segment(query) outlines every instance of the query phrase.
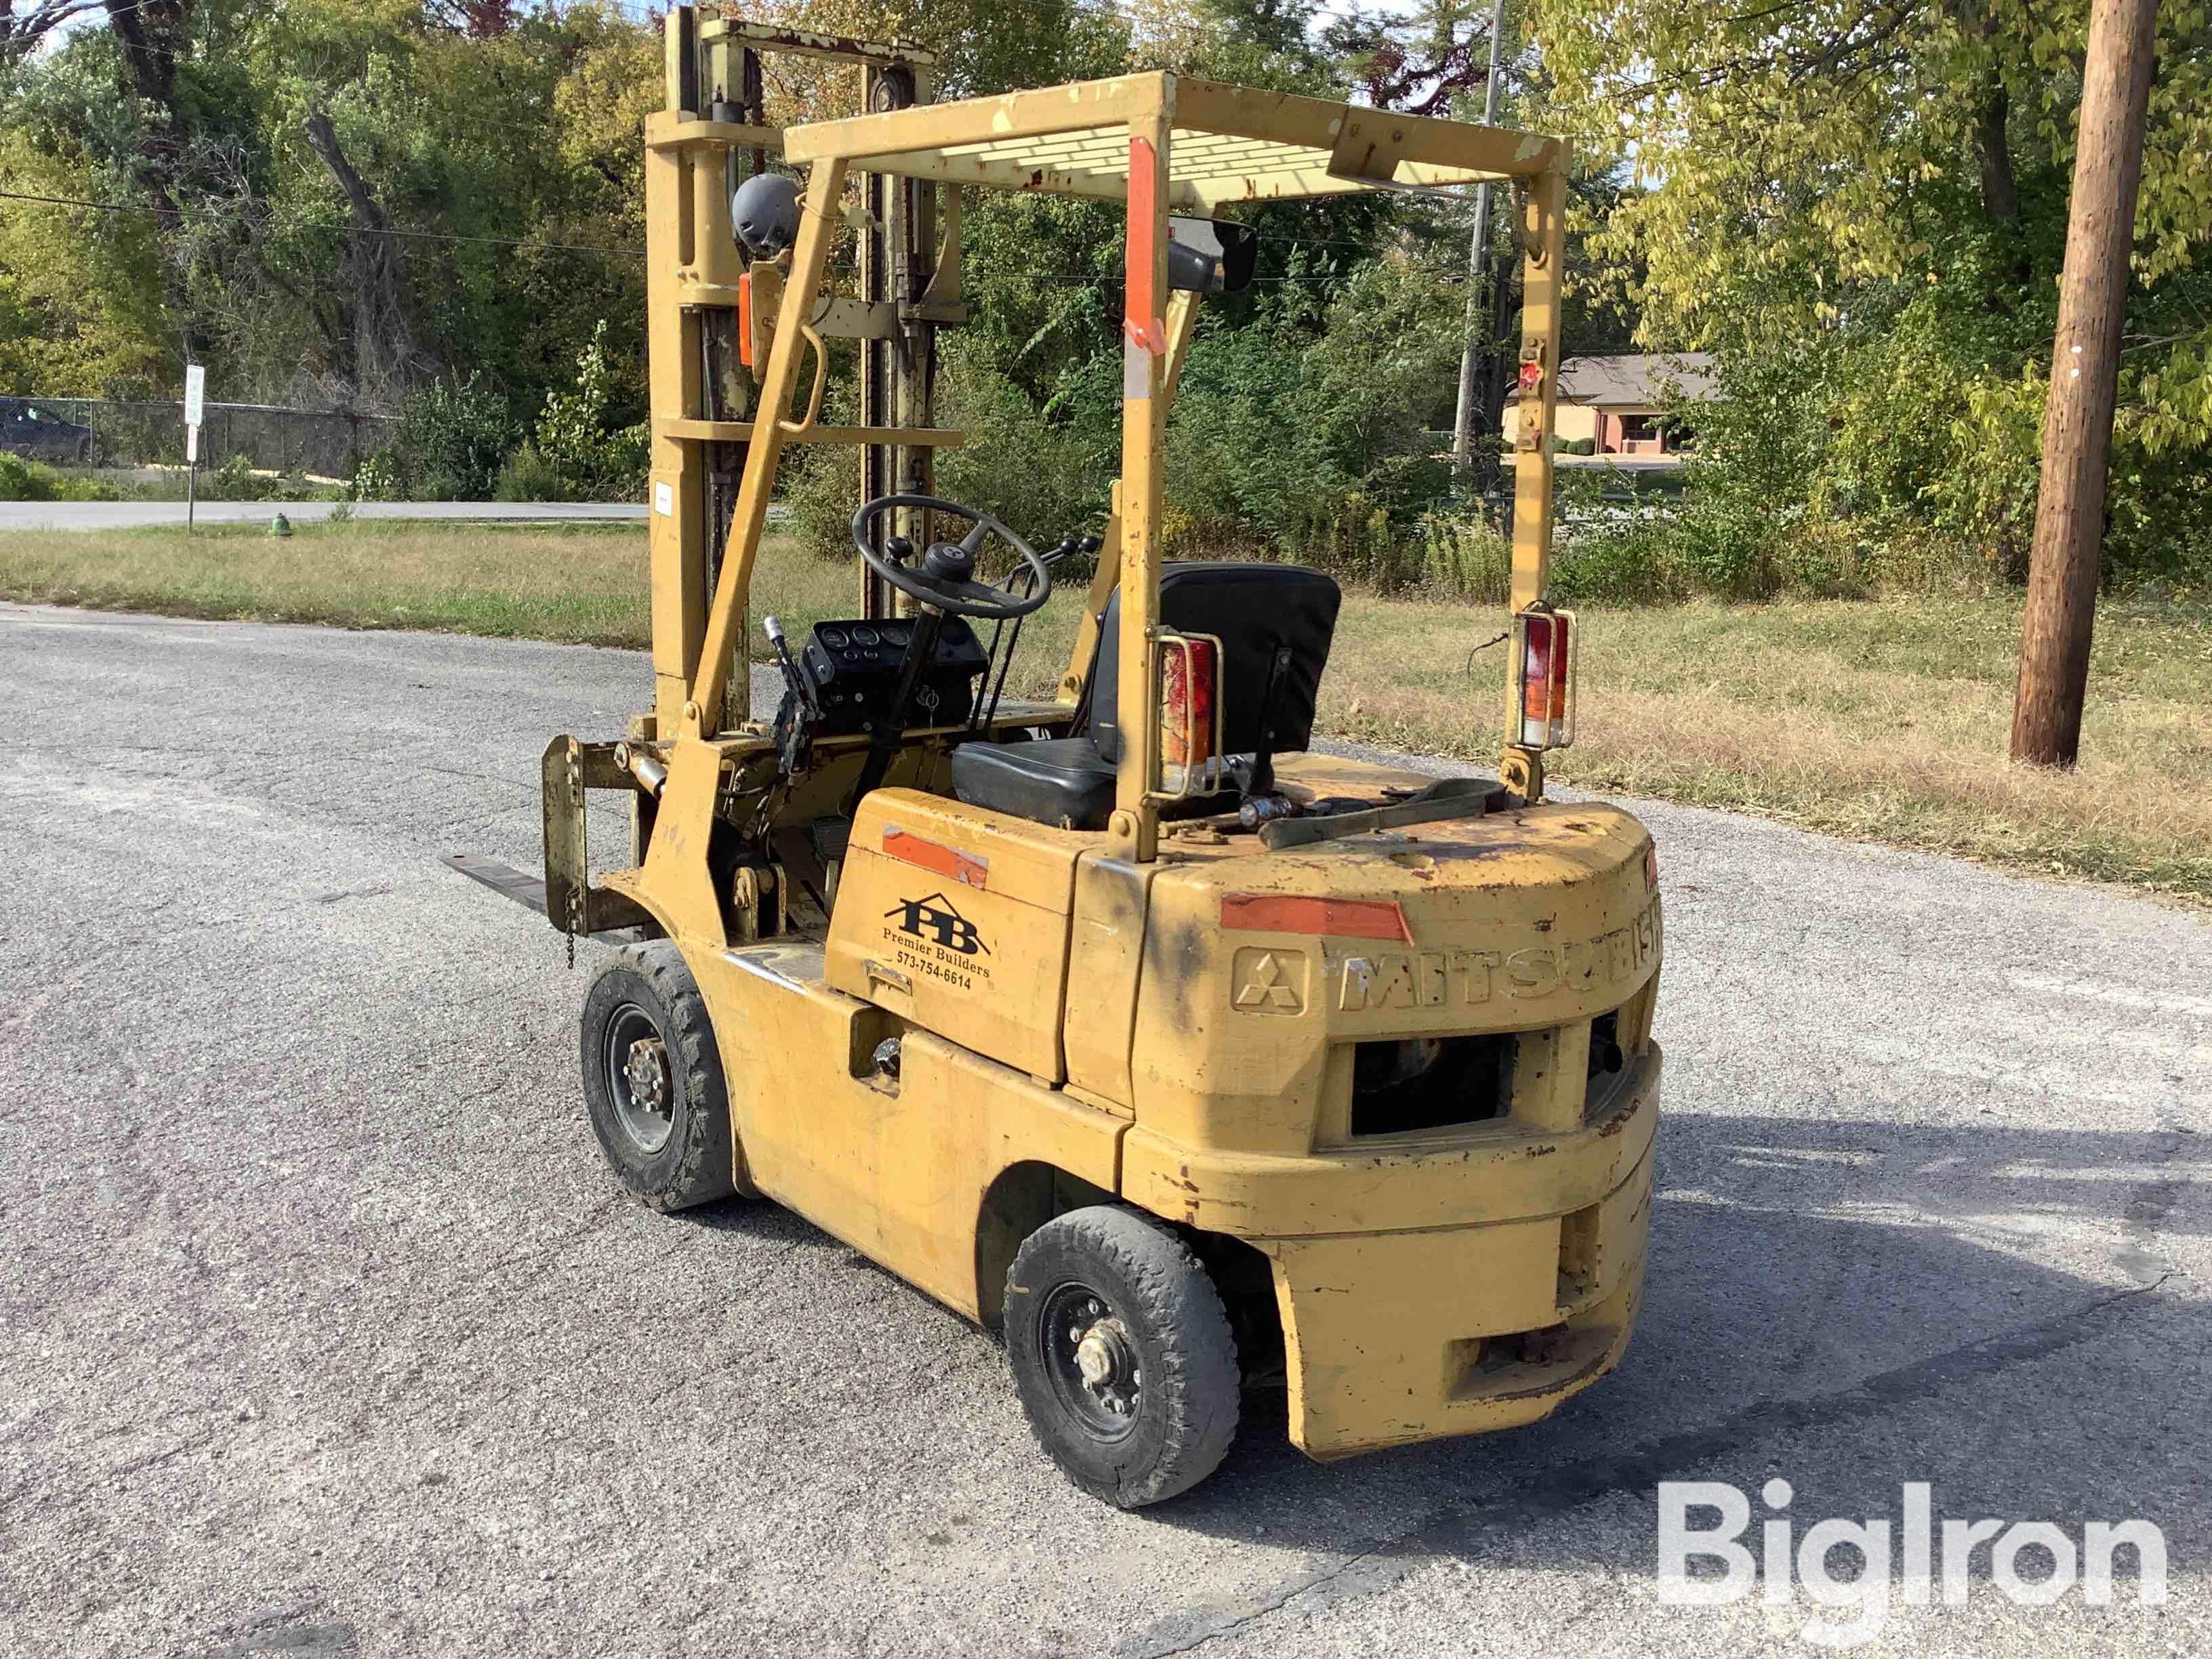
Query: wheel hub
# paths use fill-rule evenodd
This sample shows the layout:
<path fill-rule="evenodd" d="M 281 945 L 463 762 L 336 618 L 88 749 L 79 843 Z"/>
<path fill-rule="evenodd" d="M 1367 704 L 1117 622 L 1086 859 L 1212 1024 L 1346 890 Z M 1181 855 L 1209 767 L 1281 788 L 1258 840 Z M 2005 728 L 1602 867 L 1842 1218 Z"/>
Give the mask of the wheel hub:
<path fill-rule="evenodd" d="M 600 1053 L 602 1070 L 617 1128 L 639 1153 L 658 1155 L 675 1133 L 677 1085 L 674 1060 L 655 1019 L 643 1007 L 631 1002 L 617 1008 L 609 1020 Z"/>
<path fill-rule="evenodd" d="M 623 1071 L 632 1101 L 639 1108 L 657 1116 L 665 1116 L 670 1109 L 669 1073 L 665 1043 L 656 1036 L 639 1038 L 630 1044 Z"/>
<path fill-rule="evenodd" d="M 1048 1340 L 1054 1352 L 1063 1397 L 1099 1431 L 1118 1431 L 1137 1411 L 1143 1376 L 1136 1346 L 1125 1323 L 1098 1295 L 1071 1286 L 1056 1301 Z"/>

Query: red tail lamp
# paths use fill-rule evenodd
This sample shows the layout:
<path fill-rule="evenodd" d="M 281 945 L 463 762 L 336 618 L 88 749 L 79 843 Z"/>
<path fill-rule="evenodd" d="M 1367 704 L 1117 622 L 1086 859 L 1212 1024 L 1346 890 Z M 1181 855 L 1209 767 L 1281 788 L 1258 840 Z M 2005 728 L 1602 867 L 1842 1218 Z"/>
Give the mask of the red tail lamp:
<path fill-rule="evenodd" d="M 1222 647 L 1218 636 L 1162 633 L 1158 641 L 1160 650 L 1159 742 L 1161 784 L 1164 793 L 1178 799 L 1200 793 L 1209 785 L 1220 753 Z"/>
<path fill-rule="evenodd" d="M 1527 749 L 1547 749 L 1570 747 L 1574 736 L 1573 680 L 1574 613 L 1566 611 L 1531 610 L 1516 613 L 1515 620 L 1519 636 L 1520 696 L 1521 720 L 1517 743 Z"/>

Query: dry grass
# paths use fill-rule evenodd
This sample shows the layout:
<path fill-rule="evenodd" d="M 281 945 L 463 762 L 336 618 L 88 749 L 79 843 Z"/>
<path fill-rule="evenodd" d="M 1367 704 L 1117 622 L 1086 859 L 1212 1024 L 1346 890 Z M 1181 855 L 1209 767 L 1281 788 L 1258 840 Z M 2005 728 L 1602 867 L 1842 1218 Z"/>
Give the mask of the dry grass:
<path fill-rule="evenodd" d="M 2212 904 L 2212 615 L 2179 608 L 2109 608 L 2100 621 L 2081 769 L 2058 776 L 2013 769 L 2005 759 L 2019 611 L 2009 600 L 1953 600 L 1689 606 L 1588 614 L 1582 647 L 1581 738 L 1553 770 L 1572 785 L 1757 811 L 1825 830 L 2146 888 Z M 106 535 L 25 533 L 0 538 L 0 597 L 182 614 L 437 629 L 640 647 L 649 641 L 643 538 L 635 527 L 363 525 L 305 526 L 289 541 L 244 529 Z M 1498 631 L 1502 618 L 1491 608 L 1386 600 L 1348 595 L 1323 693 L 1322 726 L 1337 735 L 1480 760 L 1494 756 L 1502 708 L 1503 647 L 1468 654 Z M 793 631 L 854 608 L 854 567 L 820 562 L 773 538 L 764 548 L 753 614 L 777 613 Z M 1042 691 L 1058 678 L 1078 606 L 1058 600 L 1027 629 L 1012 689 Z"/>
<path fill-rule="evenodd" d="M 0 536 L 0 594 L 12 599 L 106 609 L 135 609 L 207 617 L 326 623 L 355 629 L 407 628 L 641 647 L 649 642 L 644 537 L 635 526 L 560 527 L 365 521 L 339 525 L 301 524 L 291 538 L 271 538 L 258 526 L 212 526 L 189 538 L 179 530 L 100 533 L 27 532 Z"/>
<path fill-rule="evenodd" d="M 1553 775 L 1575 785 L 1761 812 L 1832 832 L 2132 884 L 2212 902 L 2212 617 L 2201 611 L 2109 607 L 2100 619 L 2080 769 L 2056 775 L 2014 767 L 2006 759 L 2020 614 L 2012 600 L 1957 600 L 1901 603 L 1832 601 L 1732 607 L 1708 604 L 1585 616 L 1577 744 L 1556 758 Z M 1477 758 L 1494 753 L 1502 708 L 1503 647 L 1478 655 L 1469 673 L 1465 653 L 1492 634 L 1492 614 L 1368 599 L 1348 605 L 1324 693 L 1323 721 L 1336 733 Z"/>

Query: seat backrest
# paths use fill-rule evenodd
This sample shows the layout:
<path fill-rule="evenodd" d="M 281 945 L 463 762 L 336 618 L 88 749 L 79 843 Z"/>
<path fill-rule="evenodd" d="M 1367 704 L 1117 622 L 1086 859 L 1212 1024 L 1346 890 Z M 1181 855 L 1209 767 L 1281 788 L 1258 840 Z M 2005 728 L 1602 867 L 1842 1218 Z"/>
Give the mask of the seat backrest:
<path fill-rule="evenodd" d="M 1340 600 L 1339 586 L 1325 574 L 1304 567 L 1257 562 L 1209 562 L 1166 563 L 1160 579 L 1160 624 L 1171 631 L 1218 635 L 1223 643 L 1223 749 L 1226 754 L 1302 752 L 1310 743 L 1320 680 L 1327 660 Z M 1121 592 L 1116 586 L 1103 615 L 1091 668 L 1090 734 L 1103 760 L 1117 764 L 1121 756 L 1117 673 Z M 1290 656 L 1269 699 L 1267 692 L 1278 652 L 1287 646 Z"/>

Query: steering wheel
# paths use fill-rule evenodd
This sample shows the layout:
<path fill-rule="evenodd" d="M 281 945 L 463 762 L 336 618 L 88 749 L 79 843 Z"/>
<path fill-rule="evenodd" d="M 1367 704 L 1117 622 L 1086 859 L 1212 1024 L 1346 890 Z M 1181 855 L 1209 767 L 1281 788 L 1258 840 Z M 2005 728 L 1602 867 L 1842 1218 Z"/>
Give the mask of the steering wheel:
<path fill-rule="evenodd" d="M 990 621 L 1013 620 L 1038 610 L 1049 597 L 1053 580 L 1047 562 L 1020 537 L 997 518 L 947 500 L 921 495 L 896 494 L 862 505 L 852 521 L 852 535 L 858 551 L 872 570 L 915 600 L 951 614 Z M 868 527 L 878 515 L 898 508 L 925 509 L 950 514 L 975 526 L 961 541 L 933 543 L 916 566 L 902 562 L 911 544 L 900 555 L 878 551 L 871 544 Z M 996 535 L 1020 554 L 1033 579 L 1030 592 L 1023 595 L 974 580 L 976 554 L 990 535 Z"/>

